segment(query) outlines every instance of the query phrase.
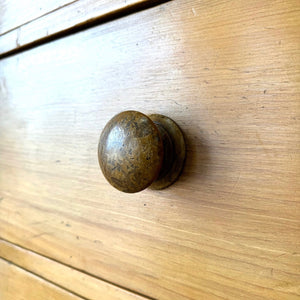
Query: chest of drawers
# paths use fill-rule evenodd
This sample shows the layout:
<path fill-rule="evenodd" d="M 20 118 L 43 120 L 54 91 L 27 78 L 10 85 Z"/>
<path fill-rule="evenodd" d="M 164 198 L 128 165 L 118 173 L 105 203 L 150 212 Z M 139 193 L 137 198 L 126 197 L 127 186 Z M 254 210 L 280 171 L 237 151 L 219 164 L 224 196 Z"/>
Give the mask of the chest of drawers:
<path fill-rule="evenodd" d="M 0 64 L 0 219 L 0 299 L 226 299 L 300 299 L 299 225 L 300 133 L 299 118 L 300 17 L 298 1 L 186 1 L 176 0 L 162 3 L 147 1 L 115 2 L 103 1 L 103 11 L 94 9 L 101 1 L 62 3 L 54 10 L 33 16 L 30 22 L 15 23 L 0 36 L 1 55 Z M 137 110 L 147 114 L 156 113 L 167 115 L 177 122 L 185 134 L 187 153 L 185 168 L 179 180 L 169 188 L 161 191 L 145 190 L 136 194 L 121 193 L 110 186 L 101 173 L 97 159 L 97 143 L 102 129 L 111 117 L 123 110 Z M 76 5 L 85 8 L 89 13 L 84 14 Z M 10 43 L 18 33 L 18 43 Z"/>

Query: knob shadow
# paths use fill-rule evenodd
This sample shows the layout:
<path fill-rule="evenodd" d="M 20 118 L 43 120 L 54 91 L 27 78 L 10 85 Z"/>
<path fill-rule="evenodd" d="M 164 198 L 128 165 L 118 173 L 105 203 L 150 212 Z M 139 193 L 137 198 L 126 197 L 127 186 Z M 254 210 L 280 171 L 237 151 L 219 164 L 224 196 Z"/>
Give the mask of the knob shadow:
<path fill-rule="evenodd" d="M 201 184 L 201 180 L 204 180 L 209 174 L 210 167 L 211 163 L 211 159 L 209 143 L 200 133 L 196 134 L 191 132 L 191 133 L 187 130 L 183 130 L 186 144 L 186 159 L 184 167 L 182 171 L 181 175 L 178 180 L 178 183 L 186 185 L 195 184 L 200 188 Z"/>

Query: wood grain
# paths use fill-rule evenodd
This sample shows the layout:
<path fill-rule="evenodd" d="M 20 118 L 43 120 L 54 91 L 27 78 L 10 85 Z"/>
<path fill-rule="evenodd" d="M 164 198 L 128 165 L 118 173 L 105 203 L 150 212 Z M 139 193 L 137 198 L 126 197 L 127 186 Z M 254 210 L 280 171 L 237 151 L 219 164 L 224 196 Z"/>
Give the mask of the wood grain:
<path fill-rule="evenodd" d="M 23 1 L 15 0 L 0 0 L 0 36 L 21 26 L 43 16 L 71 3 L 76 2 L 76 0 L 53 0 L 49 1 L 35 0 L 21 0 Z"/>
<path fill-rule="evenodd" d="M 94 300 L 106 299 L 115 300 L 139 299 L 141 300 L 146 298 L 132 293 L 91 276 L 45 257 L 39 255 L 31 251 L 27 250 L 3 240 L 0 240 L 0 257 L 7 261 L 12 262 L 23 269 L 25 269 L 38 276 L 50 282 L 87 299 Z M 0 296 L 1 294 L 1 287 L 0 289 Z"/>
<path fill-rule="evenodd" d="M 299 203 L 300 157 L 300 101 L 299 71 L 300 67 L 300 14 L 295 1 L 185 1 L 178 0 L 111 22 L 4 59 L 0 61 L 1 102 L 0 115 L 0 234 L 2 238 L 129 289 L 158 299 L 300 299 L 300 207 Z M 147 190 L 135 195 L 121 193 L 111 187 L 100 172 L 97 160 L 97 144 L 101 130 L 112 116 L 121 111 L 135 109 L 147 114 L 158 113 L 169 116 L 179 124 L 185 133 L 188 149 L 186 166 L 180 180 L 170 188 L 159 192 Z"/>
<path fill-rule="evenodd" d="M 63 6 L 29 22 L 23 24 L 7 32 L 0 35 L 0 56 L 6 54 L 17 51 L 38 42 L 46 42 L 52 39 L 56 36 L 72 30 L 77 30 L 85 26 L 106 20 L 122 13 L 132 12 L 135 8 L 137 10 L 149 5 L 165 2 L 167 0 L 83 0 L 71 1 L 69 0 L 69 4 Z M 28 0 L 23 4 L 17 0 L 8 5 L 8 13 L 4 8 L 2 21 L 0 20 L 0 27 L 9 28 L 15 26 L 14 21 L 12 25 L 10 20 L 15 20 L 9 12 L 18 10 L 14 13 L 18 16 L 22 14 L 28 4 L 27 2 L 32 2 L 32 0 Z M 32 14 L 35 14 L 37 9 L 43 6 L 38 0 L 34 5 L 30 5 L 32 13 L 27 16 L 23 16 L 24 19 L 29 18 L 33 18 Z M 51 4 L 58 6 L 60 2 L 68 0 L 56 0 Z M 6 0 L 2 6 L 5 6 Z"/>
<path fill-rule="evenodd" d="M 76 300 L 83 299 L 56 286 L 51 284 L 28 272 L 0 258 L 0 296 L 1 300 L 18 300 L 31 299 L 72 300 Z"/>

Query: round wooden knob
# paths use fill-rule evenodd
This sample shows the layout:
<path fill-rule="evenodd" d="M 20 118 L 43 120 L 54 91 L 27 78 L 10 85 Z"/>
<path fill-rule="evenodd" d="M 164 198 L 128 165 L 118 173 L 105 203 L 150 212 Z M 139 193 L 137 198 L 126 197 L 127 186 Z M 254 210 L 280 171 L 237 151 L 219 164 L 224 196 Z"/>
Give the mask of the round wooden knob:
<path fill-rule="evenodd" d="M 129 193 L 133 193 L 141 191 L 149 186 L 154 189 L 163 189 L 170 185 L 177 179 L 180 174 L 184 164 L 186 152 L 183 134 L 177 124 L 169 118 L 162 115 L 155 114 L 148 116 L 136 111 L 126 111 L 116 115 L 107 123 L 100 137 L 98 148 L 98 158 L 100 166 L 105 177 L 111 185 L 121 191 Z"/>

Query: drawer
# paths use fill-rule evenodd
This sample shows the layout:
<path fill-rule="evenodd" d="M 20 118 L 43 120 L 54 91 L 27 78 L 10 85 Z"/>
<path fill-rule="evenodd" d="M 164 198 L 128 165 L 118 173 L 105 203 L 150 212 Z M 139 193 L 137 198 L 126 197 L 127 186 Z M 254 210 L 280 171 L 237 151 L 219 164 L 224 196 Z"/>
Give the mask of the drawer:
<path fill-rule="evenodd" d="M 0 274 L 1 278 L 0 285 L 0 291 L 1 299 L 38 299 L 77 300 L 82 299 L 55 286 L 43 281 L 38 277 L 36 276 L 1 259 L 0 260 Z M 16 291 L 16 287 L 18 287 L 18 291 Z"/>
<path fill-rule="evenodd" d="M 167 299 L 299 299 L 299 256 L 300 229 L 299 190 L 300 168 L 299 103 L 299 32 L 300 18 L 295 1 L 233 2 L 176 0 L 106 22 L 3 58 L 0 62 L 0 235 L 2 242 L 30 252 L 145 298 Z M 159 113 L 174 119 L 184 132 L 187 148 L 186 164 L 179 180 L 169 188 L 159 191 L 147 189 L 137 194 L 122 193 L 110 186 L 99 169 L 97 149 L 100 134 L 106 123 L 116 114 L 126 110 L 137 110 L 146 114 Z M 13 251 L 6 251 L 5 259 L 20 264 Z M 58 277 L 62 286 L 68 275 L 62 271 Z M 81 287 L 79 283 L 73 286 L 75 291 Z"/>
<path fill-rule="evenodd" d="M 49 42 L 59 37 L 70 34 L 88 27 L 132 13 L 136 12 L 144 8 L 148 8 L 161 3 L 166 0 L 75 0 L 54 0 L 46 2 L 42 0 L 23 0 L 22 2 L 15 0 L 2 0 L 0 3 L 0 58 L 38 45 L 42 43 Z"/>

